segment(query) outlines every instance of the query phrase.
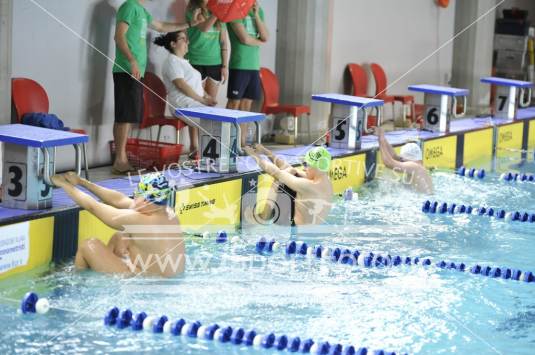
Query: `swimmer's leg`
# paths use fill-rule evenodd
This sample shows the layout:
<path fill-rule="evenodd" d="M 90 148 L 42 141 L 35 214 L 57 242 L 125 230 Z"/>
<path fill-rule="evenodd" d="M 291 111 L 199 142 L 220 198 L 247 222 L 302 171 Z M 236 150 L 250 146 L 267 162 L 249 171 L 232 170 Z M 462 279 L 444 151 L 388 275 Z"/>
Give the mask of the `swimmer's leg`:
<path fill-rule="evenodd" d="M 106 247 L 116 255 L 120 257 L 122 257 L 128 253 L 129 239 L 128 240 L 129 235 L 125 233 L 117 232 L 116 232 L 109 241 Z"/>
<path fill-rule="evenodd" d="M 111 273 L 134 274 L 136 271 L 134 267 L 133 271 L 121 258 L 116 255 L 98 239 L 90 239 L 85 241 L 84 241 L 78 250 L 75 263 L 78 268 L 83 269 L 88 267 L 98 272 L 107 273 Z"/>

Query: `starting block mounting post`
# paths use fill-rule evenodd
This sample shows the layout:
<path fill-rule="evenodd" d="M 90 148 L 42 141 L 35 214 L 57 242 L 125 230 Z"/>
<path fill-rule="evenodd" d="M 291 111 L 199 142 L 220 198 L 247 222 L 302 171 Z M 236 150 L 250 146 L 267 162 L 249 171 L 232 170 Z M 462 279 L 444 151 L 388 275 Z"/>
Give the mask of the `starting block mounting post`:
<path fill-rule="evenodd" d="M 424 92 L 424 129 L 431 132 L 448 133 L 451 119 L 464 116 L 467 109 L 467 96 L 470 90 L 464 89 L 433 85 L 412 85 L 407 88 L 411 91 L 420 92 Z M 463 98 L 463 111 L 457 114 L 457 108 L 458 98 Z"/>
<path fill-rule="evenodd" d="M 517 117 L 517 112 L 518 106 L 523 107 L 527 107 L 530 105 L 533 85 L 531 82 L 494 77 L 486 77 L 481 79 L 481 82 L 497 86 L 494 101 L 494 117 L 510 120 L 515 120 Z"/>
<path fill-rule="evenodd" d="M 19 124 L 0 125 L 0 142 L 4 143 L 2 186 L 3 186 L 2 205 L 7 208 L 26 209 L 43 209 L 52 207 L 52 184 L 50 178 L 55 173 L 56 147 L 74 145 L 75 154 L 76 173 L 81 174 L 82 159 L 81 158 L 82 144 L 88 142 L 88 136 L 80 134 Z"/>
<path fill-rule="evenodd" d="M 240 124 L 249 123 L 254 123 L 256 127 L 257 142 L 261 144 L 261 122 L 266 118 L 264 114 L 212 107 L 200 107 L 196 108 L 177 109 L 176 116 L 183 116 L 200 119 L 199 135 L 200 151 L 200 171 L 220 173 L 232 173 L 237 171 L 236 158 L 241 152 L 241 131 Z"/>
<path fill-rule="evenodd" d="M 347 95 L 328 93 L 330 94 L 323 94 L 313 95 L 312 99 L 316 101 L 327 102 L 331 104 L 331 112 L 332 132 L 330 142 L 330 147 L 341 149 L 356 150 L 361 149 L 362 133 L 368 133 L 368 115 L 367 108 L 375 108 L 377 120 L 377 126 L 381 125 L 382 108 L 384 104 L 383 100 L 359 97 Z"/>

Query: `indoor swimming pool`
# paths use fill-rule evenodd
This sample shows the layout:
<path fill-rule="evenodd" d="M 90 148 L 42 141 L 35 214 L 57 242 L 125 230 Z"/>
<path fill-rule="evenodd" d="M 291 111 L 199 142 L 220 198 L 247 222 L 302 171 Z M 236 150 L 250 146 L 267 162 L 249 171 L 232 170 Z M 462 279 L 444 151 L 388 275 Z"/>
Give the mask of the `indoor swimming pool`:
<path fill-rule="evenodd" d="M 499 182 L 499 173 L 487 172 L 484 179 L 462 177 L 452 172 L 434 171 L 435 194 L 431 196 L 414 194 L 385 177 L 377 179 L 358 190 L 350 202 L 338 197 L 326 224 L 288 238 L 277 234 L 230 233 L 226 244 L 191 236 L 187 240 L 188 260 L 186 274 L 173 279 L 111 277 L 90 272 L 77 273 L 70 264 L 35 270 L 0 282 L 0 321 L 6 326 L 0 335 L 0 353 L 140 353 L 157 351 L 186 354 L 215 353 L 219 354 L 276 353 L 275 345 L 268 349 L 240 344 L 126 329 L 104 325 L 104 316 L 113 307 L 158 317 L 165 315 L 173 321 L 183 318 L 187 326 L 196 321 L 247 331 L 253 329 L 260 335 L 286 335 L 289 341 L 284 351 L 288 351 L 292 339 L 297 336 L 301 339 L 301 350 L 305 340 L 310 338 L 317 344 L 331 344 L 327 353 L 337 353 L 336 344 L 353 345 L 355 350 L 364 347 L 371 353 L 376 350 L 413 354 L 467 353 L 478 354 L 507 353 L 530 354 L 535 343 L 535 283 L 472 274 L 469 269 L 476 265 L 535 272 L 533 233 L 535 223 L 514 221 L 462 213 L 424 213 L 421 206 L 428 200 L 482 207 L 534 213 L 535 182 Z M 412 258 L 412 265 L 365 266 L 332 262 L 332 256 L 286 255 L 286 247 L 292 240 L 312 246 L 386 255 Z M 52 308 L 47 314 L 22 315 L 18 310 L 23 294 L 31 290 L 50 301 Z M 278 242 L 280 247 L 272 252 L 254 250 L 260 237 Z M 440 260 L 466 266 L 465 272 L 436 267 Z M 531 164 L 520 168 L 527 174 L 535 172 Z M 430 259 L 432 265 L 424 266 L 424 259 Z M 414 257 L 421 260 L 414 266 Z"/>

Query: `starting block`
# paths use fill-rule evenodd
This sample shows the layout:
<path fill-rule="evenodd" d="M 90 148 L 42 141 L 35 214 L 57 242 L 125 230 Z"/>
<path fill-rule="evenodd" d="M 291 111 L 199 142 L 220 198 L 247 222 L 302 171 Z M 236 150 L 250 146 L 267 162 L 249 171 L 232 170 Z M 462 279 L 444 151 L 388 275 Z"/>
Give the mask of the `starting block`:
<path fill-rule="evenodd" d="M 482 84 L 483 83 L 491 84 L 496 86 L 496 91 L 494 109 L 494 117 L 512 120 L 516 119 L 518 106 L 523 107 L 527 107 L 530 105 L 533 85 L 531 82 L 521 81 L 495 77 L 486 77 L 481 79 Z M 528 90 L 527 99 L 526 98 L 526 89 Z"/>
<path fill-rule="evenodd" d="M 424 125 L 423 129 L 431 132 L 448 133 L 451 119 L 464 116 L 467 108 L 467 96 L 470 90 L 432 85 L 412 85 L 407 88 L 411 91 L 420 92 L 424 92 Z M 463 111 L 459 115 L 457 112 L 457 101 L 460 96 L 463 100 Z"/>
<path fill-rule="evenodd" d="M 2 186 L 3 186 L 2 205 L 7 208 L 26 209 L 43 209 L 52 207 L 52 185 L 50 178 L 55 172 L 56 148 L 62 146 L 73 145 L 75 150 L 76 171 L 79 176 L 81 172 L 82 158 L 81 160 L 82 144 L 88 142 L 88 136 L 74 133 L 19 124 L 0 125 L 0 142 L 4 143 Z"/>
<path fill-rule="evenodd" d="M 361 148 L 361 142 L 363 133 L 368 133 L 367 120 L 368 114 L 367 109 L 372 108 L 376 109 L 377 125 L 381 126 L 382 108 L 385 102 L 382 100 L 338 94 L 320 94 L 311 96 L 313 100 L 318 101 L 331 103 L 331 119 L 333 124 L 330 145 L 331 147 L 340 149 L 357 150 Z"/>
<path fill-rule="evenodd" d="M 221 173 L 232 173 L 237 171 L 236 159 L 241 150 L 241 131 L 240 124 L 255 122 L 258 143 L 261 143 L 261 128 L 260 123 L 266 118 L 264 114 L 210 107 L 199 107 L 195 108 L 180 109 L 176 110 L 177 117 L 184 116 L 200 119 L 199 135 L 200 149 L 200 163 L 199 167 L 201 171 Z"/>

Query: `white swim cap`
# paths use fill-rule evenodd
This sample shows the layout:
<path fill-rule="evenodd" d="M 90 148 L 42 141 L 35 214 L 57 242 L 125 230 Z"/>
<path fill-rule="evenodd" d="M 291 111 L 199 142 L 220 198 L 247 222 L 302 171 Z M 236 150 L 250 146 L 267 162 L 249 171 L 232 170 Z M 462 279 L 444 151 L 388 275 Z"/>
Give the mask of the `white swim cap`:
<path fill-rule="evenodd" d="M 422 152 L 419 146 L 415 143 L 407 143 L 401 147 L 400 153 L 400 157 L 408 161 L 419 161 L 423 160 L 422 156 Z"/>

